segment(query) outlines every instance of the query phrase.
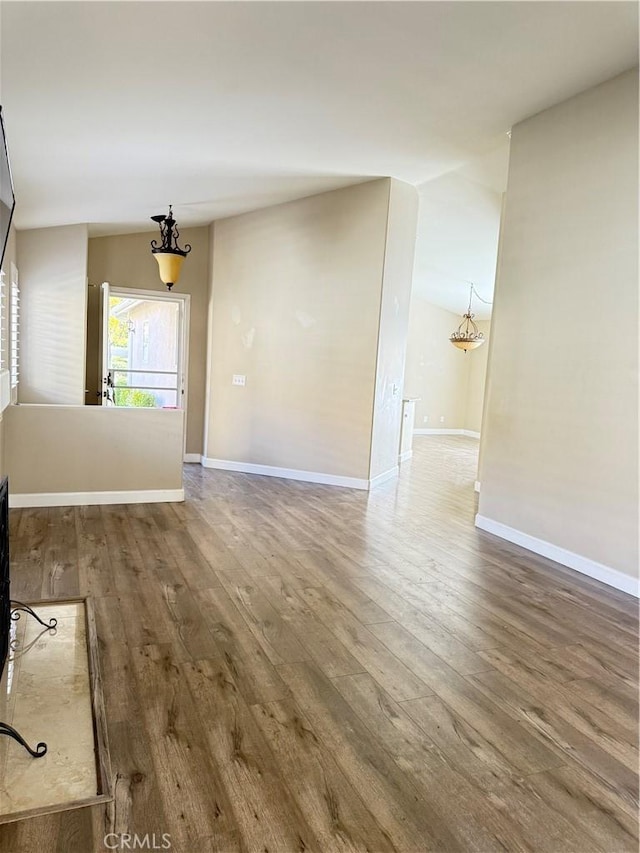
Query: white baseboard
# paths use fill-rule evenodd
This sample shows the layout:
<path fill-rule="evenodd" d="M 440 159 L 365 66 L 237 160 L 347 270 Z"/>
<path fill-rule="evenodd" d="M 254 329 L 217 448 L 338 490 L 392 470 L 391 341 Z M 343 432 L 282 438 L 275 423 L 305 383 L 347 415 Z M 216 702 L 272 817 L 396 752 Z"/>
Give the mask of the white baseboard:
<path fill-rule="evenodd" d="M 194 453 L 185 453 L 183 459 L 183 463 L 195 463 L 200 464 L 202 458 L 200 454 Z"/>
<path fill-rule="evenodd" d="M 414 429 L 413 434 L 416 435 L 462 435 L 473 438 L 480 439 L 480 433 L 478 432 L 462 429 L 434 429 L 420 428 L 418 429 Z"/>
<path fill-rule="evenodd" d="M 478 514 L 475 518 L 476 527 L 554 561 L 574 570 L 631 595 L 639 598 L 640 592 L 638 579 L 612 568 L 560 547 Z"/>
<path fill-rule="evenodd" d="M 406 461 L 411 458 L 413 454 L 413 450 L 409 450 L 399 454 L 399 463 Z"/>
<path fill-rule="evenodd" d="M 202 457 L 202 465 L 206 468 L 216 469 L 296 480 L 300 481 L 359 489 L 368 490 L 373 482 L 365 479 L 328 474 L 259 464 L 240 462 Z"/>
<path fill-rule="evenodd" d="M 476 480 L 474 483 L 474 490 L 476 493 L 480 493 L 481 483 L 480 481 Z"/>
<path fill-rule="evenodd" d="M 464 432 L 460 429 L 437 429 L 419 428 L 414 430 L 414 435 L 462 435 Z"/>
<path fill-rule="evenodd" d="M 398 476 L 400 467 L 396 466 L 389 470 L 378 475 L 369 481 L 369 488 L 373 488 L 385 482 Z"/>
<path fill-rule="evenodd" d="M 168 502 L 183 502 L 185 498 L 184 489 L 175 489 L 171 490 L 157 490 L 94 492 L 70 492 L 21 494 L 9 493 L 9 505 L 13 508 L 41 507 L 76 506 Z"/>

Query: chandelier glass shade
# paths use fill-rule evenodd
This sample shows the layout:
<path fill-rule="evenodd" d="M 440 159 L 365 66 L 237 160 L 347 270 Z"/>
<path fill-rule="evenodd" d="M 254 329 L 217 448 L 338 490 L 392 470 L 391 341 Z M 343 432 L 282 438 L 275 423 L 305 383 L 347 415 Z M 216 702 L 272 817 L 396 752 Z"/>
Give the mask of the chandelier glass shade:
<path fill-rule="evenodd" d="M 151 240 L 151 250 L 158 263 L 160 278 L 170 291 L 178 280 L 185 257 L 191 251 L 191 247 L 188 243 L 183 250 L 178 245 L 179 232 L 176 221 L 172 215 L 172 208 L 170 204 L 168 215 L 161 215 L 151 216 L 152 220 L 158 223 L 160 230 L 160 243 L 156 240 Z"/>
<path fill-rule="evenodd" d="M 485 343 L 484 334 L 479 330 L 474 320 L 475 315 L 471 311 L 471 305 L 474 288 L 471 284 L 468 311 L 463 315 L 463 319 L 457 330 L 452 333 L 449 339 L 454 346 L 465 351 L 476 349 Z"/>

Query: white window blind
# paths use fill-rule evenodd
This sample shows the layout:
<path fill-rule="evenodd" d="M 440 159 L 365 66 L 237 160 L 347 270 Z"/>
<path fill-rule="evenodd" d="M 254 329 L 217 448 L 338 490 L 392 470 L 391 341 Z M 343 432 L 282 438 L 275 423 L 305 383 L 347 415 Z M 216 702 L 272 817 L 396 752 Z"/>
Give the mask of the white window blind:
<path fill-rule="evenodd" d="M 10 288 L 9 327 L 9 365 L 11 384 L 11 388 L 16 388 L 19 381 L 19 342 L 20 320 L 20 304 L 17 271 L 12 264 L 12 278 Z"/>
<path fill-rule="evenodd" d="M 9 348 L 8 337 L 8 310 L 7 291 L 5 283 L 5 272 L 0 270 L 0 370 L 8 369 Z"/>

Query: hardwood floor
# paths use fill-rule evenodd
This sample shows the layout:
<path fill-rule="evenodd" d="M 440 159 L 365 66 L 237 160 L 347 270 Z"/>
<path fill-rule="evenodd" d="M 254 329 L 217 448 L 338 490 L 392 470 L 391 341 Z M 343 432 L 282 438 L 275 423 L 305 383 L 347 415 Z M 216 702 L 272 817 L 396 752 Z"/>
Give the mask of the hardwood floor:
<path fill-rule="evenodd" d="M 636 600 L 474 529 L 476 441 L 460 437 L 420 437 L 400 479 L 370 493 L 187 467 L 185 504 L 12 510 L 12 596 L 23 600 L 91 595 L 95 602 L 116 797 L 113 807 L 64 813 L 0 827 L 0 852 L 89 853 L 105 850 L 104 833 L 171 835 L 172 850 L 184 853 L 247 851 L 372 851 L 525 851 L 618 853 L 638 850 L 638 617 Z"/>

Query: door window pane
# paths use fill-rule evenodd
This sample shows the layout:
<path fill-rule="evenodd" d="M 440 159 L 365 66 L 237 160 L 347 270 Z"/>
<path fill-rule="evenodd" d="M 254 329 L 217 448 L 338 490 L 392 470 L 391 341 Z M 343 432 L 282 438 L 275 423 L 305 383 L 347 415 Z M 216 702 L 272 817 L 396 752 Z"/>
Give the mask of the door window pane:
<path fill-rule="evenodd" d="M 108 351 L 107 365 L 109 394 L 113 405 L 133 407 L 177 407 L 180 401 L 179 366 L 178 361 L 180 338 L 179 332 L 180 312 L 178 303 L 165 300 L 111 296 L 109 300 Z"/>

